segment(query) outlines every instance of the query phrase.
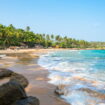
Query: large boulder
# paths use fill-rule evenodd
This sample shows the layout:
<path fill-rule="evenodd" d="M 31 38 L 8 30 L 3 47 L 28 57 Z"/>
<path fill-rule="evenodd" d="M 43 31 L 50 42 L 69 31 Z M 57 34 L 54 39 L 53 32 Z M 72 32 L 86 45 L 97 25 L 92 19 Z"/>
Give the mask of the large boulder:
<path fill-rule="evenodd" d="M 24 88 L 28 86 L 28 81 L 23 75 L 16 73 L 13 72 L 13 71 L 6 69 L 0 68 L 0 79 L 7 77 L 11 78 L 10 79 L 10 81 L 15 81 L 21 84 Z"/>
<path fill-rule="evenodd" d="M 11 78 L 10 76 L 10 81 L 15 81 L 21 84 L 24 88 L 27 87 L 28 83 L 28 81 L 23 75 L 15 73 L 12 73 Z"/>
<path fill-rule="evenodd" d="M 23 87 L 17 82 L 9 82 L 5 84 L 4 83 L 1 87 L 0 85 L 0 105 L 10 105 L 16 101 L 27 97 Z"/>
<path fill-rule="evenodd" d="M 11 105 L 39 105 L 39 100 L 36 98 L 31 96 L 29 97 L 28 97 L 24 99 L 19 100 L 13 104 Z"/>
<path fill-rule="evenodd" d="M 7 77 L 10 77 L 11 76 L 13 72 L 10 70 L 2 68 L 0 68 L 0 79 Z"/>
<path fill-rule="evenodd" d="M 0 68 L 0 79 L 4 79 L 3 80 L 7 78 L 4 77 L 9 77 L 8 80 L 9 79 L 7 83 L 2 83 L 4 84 L 0 85 L 0 105 L 39 105 L 39 100 L 35 97 L 29 96 L 31 97 L 27 97 L 26 93 L 24 89 L 28 84 L 28 80 L 22 75 L 17 73 L 12 72 L 11 70 Z"/>

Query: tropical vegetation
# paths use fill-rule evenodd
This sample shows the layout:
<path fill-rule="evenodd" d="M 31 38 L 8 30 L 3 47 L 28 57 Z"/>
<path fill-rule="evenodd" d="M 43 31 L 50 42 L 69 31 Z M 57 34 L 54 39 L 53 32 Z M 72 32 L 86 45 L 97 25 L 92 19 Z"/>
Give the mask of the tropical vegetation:
<path fill-rule="evenodd" d="M 30 27 L 28 26 L 24 29 L 16 28 L 11 24 L 8 26 L 7 26 L 0 24 L 0 48 L 7 48 L 11 46 L 17 46 L 19 47 L 25 44 L 29 48 L 34 48 L 36 44 L 37 45 L 40 45 L 44 47 L 45 48 L 52 47 L 67 48 L 104 48 L 105 46 L 105 42 L 90 42 L 83 40 L 76 40 L 76 39 L 65 36 L 63 37 L 59 35 L 55 35 L 43 34 L 35 33 L 31 31 L 30 32 Z"/>

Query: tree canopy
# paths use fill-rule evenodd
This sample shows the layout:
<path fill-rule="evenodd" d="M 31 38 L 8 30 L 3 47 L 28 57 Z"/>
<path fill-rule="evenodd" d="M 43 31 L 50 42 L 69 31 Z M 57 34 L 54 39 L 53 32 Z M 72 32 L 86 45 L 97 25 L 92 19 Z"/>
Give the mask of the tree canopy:
<path fill-rule="evenodd" d="M 30 27 L 28 26 L 24 29 L 15 28 L 11 23 L 9 26 L 7 26 L 0 24 L 0 48 L 7 48 L 11 46 L 20 46 L 25 43 L 29 48 L 31 48 L 35 46 L 36 44 L 39 45 L 40 45 L 46 48 L 50 47 L 54 47 L 58 46 L 60 48 L 104 48 L 105 46 L 105 42 L 90 42 L 83 40 L 76 40 L 76 39 L 65 36 L 63 37 L 59 35 L 55 35 L 43 34 L 35 33 L 31 31 L 30 32 Z"/>

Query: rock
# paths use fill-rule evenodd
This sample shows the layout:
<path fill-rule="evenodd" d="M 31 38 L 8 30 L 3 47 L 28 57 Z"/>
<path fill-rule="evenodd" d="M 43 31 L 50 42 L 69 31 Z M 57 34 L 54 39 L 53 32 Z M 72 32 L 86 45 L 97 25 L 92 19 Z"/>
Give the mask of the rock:
<path fill-rule="evenodd" d="M 0 68 L 0 79 L 4 78 L 5 77 L 10 77 L 11 76 L 13 72 L 11 70 Z"/>
<path fill-rule="evenodd" d="M 2 79 L 1 82 L 3 81 L 3 82 L 0 86 L 0 105 L 39 105 L 39 100 L 35 97 L 29 96 L 31 97 L 27 97 L 26 93 L 24 89 L 28 84 L 28 80 L 22 75 L 17 73 L 15 73 L 10 70 L 1 68 L 0 71 L 0 79 Z M 5 84 L 5 81 L 3 80 L 6 80 L 4 79 L 8 80 Z M 9 77 L 10 78 L 5 78 L 5 77 Z"/>
<path fill-rule="evenodd" d="M 65 93 L 65 85 L 61 84 L 60 85 L 56 87 L 55 92 L 57 95 L 64 95 Z"/>
<path fill-rule="evenodd" d="M 60 96 L 60 95 L 64 95 L 64 91 L 60 89 L 61 90 L 57 89 L 55 91 L 56 94 Z"/>
<path fill-rule="evenodd" d="M 21 84 L 24 88 L 28 85 L 28 81 L 23 75 L 15 73 L 13 73 L 10 79 L 10 81 L 15 81 Z"/>
<path fill-rule="evenodd" d="M 29 97 L 28 97 L 24 99 L 19 100 L 13 104 L 11 105 L 39 105 L 39 100 L 36 98 L 31 96 Z"/>
<path fill-rule="evenodd" d="M 10 105 L 18 100 L 22 99 L 27 97 L 23 87 L 17 82 L 9 82 L 5 84 L 4 83 L 1 87 L 0 85 L 0 105 Z"/>
<path fill-rule="evenodd" d="M 28 85 L 28 81 L 23 75 L 16 73 L 12 72 L 11 70 L 0 68 L 0 79 L 7 77 L 10 77 L 10 81 L 15 81 L 20 83 L 24 88 Z"/>

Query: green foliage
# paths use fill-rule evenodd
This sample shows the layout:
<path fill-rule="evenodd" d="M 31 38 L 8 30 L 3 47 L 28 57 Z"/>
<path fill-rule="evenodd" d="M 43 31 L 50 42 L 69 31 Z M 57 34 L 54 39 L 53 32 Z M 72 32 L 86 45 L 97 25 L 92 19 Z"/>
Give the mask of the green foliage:
<path fill-rule="evenodd" d="M 0 25 L 0 48 L 7 48 L 11 46 L 21 46 L 23 44 L 27 45 L 29 47 L 33 47 L 37 44 L 38 45 L 40 45 L 46 48 L 51 47 L 57 47 L 55 46 L 62 48 L 105 48 L 105 42 L 88 42 L 84 40 L 77 40 L 72 38 L 66 37 L 68 36 L 62 37 L 59 35 L 55 35 L 51 34 L 53 35 L 38 34 L 31 31 L 30 32 L 30 28 L 28 25 L 25 30 L 23 29 L 16 29 L 11 23 L 9 26 L 5 26 L 1 24 Z"/>

